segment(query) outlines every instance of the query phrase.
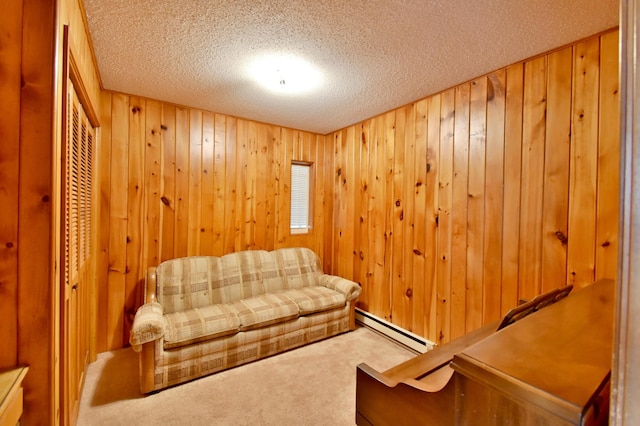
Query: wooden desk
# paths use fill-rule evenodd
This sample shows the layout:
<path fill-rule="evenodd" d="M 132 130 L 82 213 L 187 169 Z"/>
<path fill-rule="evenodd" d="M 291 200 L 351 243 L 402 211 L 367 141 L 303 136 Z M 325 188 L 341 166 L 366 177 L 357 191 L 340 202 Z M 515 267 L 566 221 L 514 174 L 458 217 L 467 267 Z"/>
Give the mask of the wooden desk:
<path fill-rule="evenodd" d="M 15 426 L 20 420 L 23 410 L 23 393 L 22 382 L 28 370 L 28 367 L 19 367 L 17 368 L 0 371 L 0 426 Z"/>
<path fill-rule="evenodd" d="M 453 357 L 452 366 L 456 373 L 456 424 L 492 425 L 513 424 L 523 425 L 544 424 L 576 425 L 585 424 L 607 424 L 608 396 L 613 336 L 614 302 L 614 281 L 602 280 L 574 293 L 565 299 L 489 336 L 480 342 L 465 349 Z"/>
<path fill-rule="evenodd" d="M 454 354 L 494 333 L 498 325 L 496 322 L 475 331 L 402 363 L 386 371 L 380 373 L 363 363 L 357 366 L 356 391 L 356 423 L 361 426 L 378 425 L 411 426 L 426 424 L 439 425 L 450 425 L 454 423 L 455 381 L 451 379 L 453 372 L 449 365 Z"/>

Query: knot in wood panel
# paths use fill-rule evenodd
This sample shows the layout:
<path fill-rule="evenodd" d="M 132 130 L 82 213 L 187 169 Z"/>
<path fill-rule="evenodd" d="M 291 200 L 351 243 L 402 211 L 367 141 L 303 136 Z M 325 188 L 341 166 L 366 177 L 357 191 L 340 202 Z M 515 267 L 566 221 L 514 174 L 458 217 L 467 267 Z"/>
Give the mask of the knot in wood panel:
<path fill-rule="evenodd" d="M 568 239 L 561 231 L 557 231 L 555 234 L 555 235 L 562 244 L 566 244 L 568 240 Z"/>

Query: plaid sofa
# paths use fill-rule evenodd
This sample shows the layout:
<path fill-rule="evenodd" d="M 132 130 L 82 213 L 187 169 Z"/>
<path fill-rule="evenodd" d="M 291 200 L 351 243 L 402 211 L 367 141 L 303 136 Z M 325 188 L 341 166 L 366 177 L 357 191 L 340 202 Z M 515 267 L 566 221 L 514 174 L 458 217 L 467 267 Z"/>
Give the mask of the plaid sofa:
<path fill-rule="evenodd" d="M 361 290 L 357 284 L 343 278 L 322 273 L 318 256 L 308 248 L 284 248 L 273 251 L 252 250 L 228 254 L 221 257 L 195 256 L 169 260 L 148 269 L 145 287 L 145 303 L 136 313 L 130 336 L 130 343 L 135 351 L 140 352 L 140 383 L 142 392 L 146 393 L 181 383 L 326 338 L 353 329 L 355 325 L 355 302 Z"/>

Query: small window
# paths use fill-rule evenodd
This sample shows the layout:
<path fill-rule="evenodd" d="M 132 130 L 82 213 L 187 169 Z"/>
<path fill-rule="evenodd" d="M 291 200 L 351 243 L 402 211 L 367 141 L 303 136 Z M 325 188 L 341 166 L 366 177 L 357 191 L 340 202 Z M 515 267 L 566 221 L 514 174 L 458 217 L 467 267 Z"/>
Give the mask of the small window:
<path fill-rule="evenodd" d="M 292 234 L 300 234 L 307 233 L 312 226 L 311 219 L 311 191 L 312 163 L 292 162 L 291 171 L 291 203 L 290 228 Z"/>

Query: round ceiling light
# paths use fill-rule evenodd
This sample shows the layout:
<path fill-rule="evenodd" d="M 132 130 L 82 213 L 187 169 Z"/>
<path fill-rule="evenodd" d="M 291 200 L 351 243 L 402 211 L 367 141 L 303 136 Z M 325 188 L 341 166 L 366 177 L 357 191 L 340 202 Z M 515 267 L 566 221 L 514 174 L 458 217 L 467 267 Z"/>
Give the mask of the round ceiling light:
<path fill-rule="evenodd" d="M 249 73 L 251 78 L 264 88 L 274 93 L 295 95 L 308 93 L 312 91 L 320 85 L 322 78 L 321 72 L 315 67 L 308 62 L 298 57 L 293 56 L 275 55 L 265 55 L 254 60 L 249 67 Z"/>

